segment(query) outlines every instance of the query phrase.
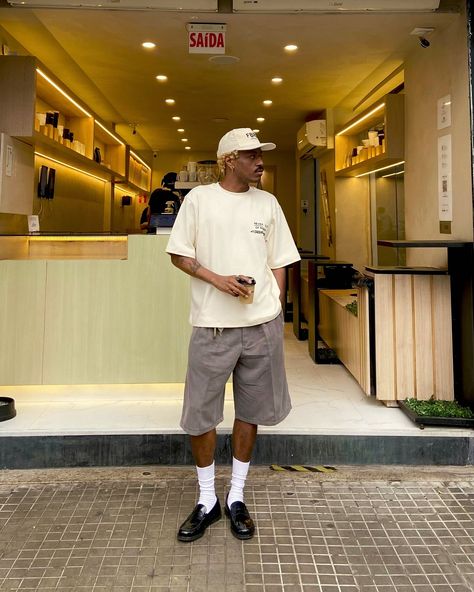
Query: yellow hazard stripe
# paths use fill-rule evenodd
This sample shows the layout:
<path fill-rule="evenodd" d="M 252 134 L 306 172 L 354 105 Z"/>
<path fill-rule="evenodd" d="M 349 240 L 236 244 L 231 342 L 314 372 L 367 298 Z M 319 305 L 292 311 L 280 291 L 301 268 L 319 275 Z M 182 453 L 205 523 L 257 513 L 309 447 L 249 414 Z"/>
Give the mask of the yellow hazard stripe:
<path fill-rule="evenodd" d="M 300 472 L 306 472 L 309 470 L 305 467 L 300 465 L 292 465 L 291 468 L 292 470 Z"/>
<path fill-rule="evenodd" d="M 273 464 L 269 466 L 271 470 L 282 472 L 286 471 L 295 472 L 315 472 L 328 473 L 332 472 L 336 470 L 334 467 L 325 465 L 317 466 L 290 465 L 281 465 Z"/>
<path fill-rule="evenodd" d="M 271 470 L 278 471 L 285 471 L 285 469 L 279 465 L 273 464 L 270 467 Z"/>
<path fill-rule="evenodd" d="M 314 469 L 318 471 L 316 472 L 328 473 L 332 472 L 336 470 L 334 467 L 326 466 L 317 466 L 315 467 L 311 467 L 311 469 Z"/>

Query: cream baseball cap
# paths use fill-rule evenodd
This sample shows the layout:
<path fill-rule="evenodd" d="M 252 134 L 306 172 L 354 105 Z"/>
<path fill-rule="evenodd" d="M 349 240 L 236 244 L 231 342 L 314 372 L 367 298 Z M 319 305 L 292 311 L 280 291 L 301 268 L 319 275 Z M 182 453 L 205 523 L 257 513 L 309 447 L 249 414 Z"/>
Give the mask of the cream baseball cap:
<path fill-rule="evenodd" d="M 253 130 L 249 128 L 237 128 L 226 133 L 219 142 L 217 152 L 217 157 L 230 153 L 236 150 L 252 150 L 260 148 L 263 151 L 272 150 L 276 148 L 275 143 L 261 143 Z"/>

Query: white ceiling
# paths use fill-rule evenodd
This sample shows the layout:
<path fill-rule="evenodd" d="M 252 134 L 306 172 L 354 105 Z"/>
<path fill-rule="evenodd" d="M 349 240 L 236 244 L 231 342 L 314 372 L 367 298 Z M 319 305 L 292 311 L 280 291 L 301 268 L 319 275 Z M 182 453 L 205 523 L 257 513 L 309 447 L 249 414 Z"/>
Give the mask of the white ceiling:
<path fill-rule="evenodd" d="M 192 151 L 214 151 L 219 137 L 232 127 L 259 127 L 261 139 L 275 141 L 281 149 L 293 149 L 296 131 L 310 114 L 327 107 L 334 107 L 340 118 L 349 114 L 354 106 L 401 64 L 411 52 L 426 51 L 410 33 L 415 26 L 434 27 L 436 31 L 428 36 L 432 44 L 436 43 L 437 34 L 459 16 L 451 12 L 398 14 L 294 14 L 250 15 L 170 12 L 39 9 L 35 10 L 0 7 L 0 24 L 7 33 L 2 36 L 14 46 L 14 38 L 27 52 L 36 56 L 83 101 L 105 121 L 116 123 L 117 131 L 137 150 L 185 150 L 176 129 L 184 126 Z M 226 53 L 241 58 L 238 63 L 226 66 L 210 63 L 207 54 L 188 54 L 186 25 L 190 22 L 227 23 L 227 40 Z M 299 45 L 299 51 L 289 56 L 282 48 L 290 42 Z M 155 41 L 157 48 L 145 51 L 140 44 L 146 40 Z M 277 87 L 269 81 L 275 75 L 283 76 L 284 83 Z M 167 74 L 168 83 L 160 83 L 154 78 L 158 74 Z M 170 97 L 177 101 L 174 107 L 167 106 L 163 100 Z M 264 99 L 273 99 L 273 105 L 267 108 L 261 104 Z M 131 123 L 137 123 L 137 135 L 131 135 Z M 182 116 L 178 125 L 170 119 L 175 114 Z M 257 116 L 265 116 L 265 124 L 256 124 Z"/>

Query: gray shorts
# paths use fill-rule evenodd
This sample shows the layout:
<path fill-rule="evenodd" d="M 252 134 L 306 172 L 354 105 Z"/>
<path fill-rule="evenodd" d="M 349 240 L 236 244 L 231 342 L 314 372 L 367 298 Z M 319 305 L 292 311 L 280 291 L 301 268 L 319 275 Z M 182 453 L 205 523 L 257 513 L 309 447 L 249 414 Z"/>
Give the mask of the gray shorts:
<path fill-rule="evenodd" d="M 223 419 L 225 384 L 233 373 L 233 385 L 235 417 L 248 423 L 259 425 L 276 425 L 286 417 L 291 409 L 291 405 L 285 371 L 283 349 L 283 317 L 281 313 L 277 318 L 269 322 L 251 327 L 218 329 L 194 327 L 190 339 L 188 363 L 181 426 L 185 432 L 191 435 L 200 435 L 214 429 Z"/>

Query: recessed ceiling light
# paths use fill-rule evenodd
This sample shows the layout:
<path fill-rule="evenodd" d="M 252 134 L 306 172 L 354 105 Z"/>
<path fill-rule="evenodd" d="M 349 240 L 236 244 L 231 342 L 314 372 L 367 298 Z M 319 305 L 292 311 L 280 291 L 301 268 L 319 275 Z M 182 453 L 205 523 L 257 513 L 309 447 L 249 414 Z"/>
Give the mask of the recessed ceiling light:
<path fill-rule="evenodd" d="M 279 84 L 284 81 L 283 80 L 281 77 L 273 77 L 271 80 L 272 83 L 275 84 Z"/>
<path fill-rule="evenodd" d="M 259 133 L 261 131 L 258 129 L 253 129 L 252 131 L 255 133 Z"/>
<path fill-rule="evenodd" d="M 175 104 L 175 100 L 170 98 L 166 99 L 165 98 L 165 102 L 169 105 L 173 105 Z"/>
<path fill-rule="evenodd" d="M 176 130 L 180 133 L 184 133 L 185 129 L 184 131 L 184 128 L 179 128 Z"/>
<path fill-rule="evenodd" d="M 264 100 L 263 103 L 266 106 L 271 106 L 272 104 L 272 100 L 266 99 L 268 100 Z"/>
<path fill-rule="evenodd" d="M 152 42 L 147 41 L 142 43 L 142 46 L 147 49 L 152 49 L 156 47 L 156 44 Z"/>
<path fill-rule="evenodd" d="M 289 52 L 293 52 L 298 50 L 298 46 L 293 44 L 289 44 L 284 47 L 285 51 Z"/>
<path fill-rule="evenodd" d="M 266 119 L 262 117 L 258 117 L 255 119 L 259 122 L 264 122 L 265 120 Z"/>
<path fill-rule="evenodd" d="M 185 149 L 186 150 L 191 150 L 191 147 L 190 146 L 186 146 Z"/>
<path fill-rule="evenodd" d="M 176 121 L 180 121 L 182 119 L 178 116 L 174 116 L 173 115 L 172 120 Z"/>
<path fill-rule="evenodd" d="M 188 138 L 181 138 L 181 141 L 184 142 L 188 142 Z"/>
<path fill-rule="evenodd" d="M 209 58 L 208 58 L 210 62 L 215 64 L 222 65 L 230 65 L 236 63 L 240 61 L 240 58 L 235 56 L 227 55 L 216 55 Z"/>
<path fill-rule="evenodd" d="M 156 78 L 158 81 L 163 82 L 168 80 L 168 77 L 165 75 L 157 75 Z"/>

